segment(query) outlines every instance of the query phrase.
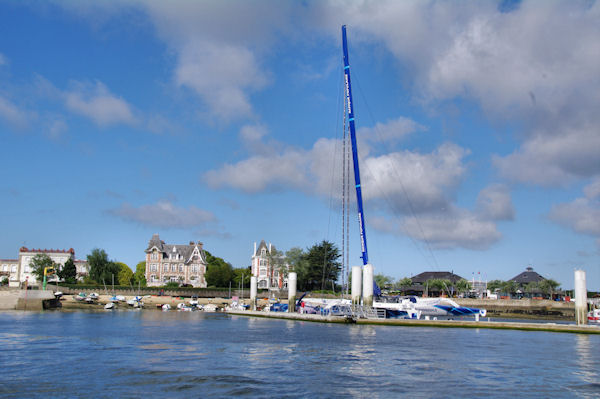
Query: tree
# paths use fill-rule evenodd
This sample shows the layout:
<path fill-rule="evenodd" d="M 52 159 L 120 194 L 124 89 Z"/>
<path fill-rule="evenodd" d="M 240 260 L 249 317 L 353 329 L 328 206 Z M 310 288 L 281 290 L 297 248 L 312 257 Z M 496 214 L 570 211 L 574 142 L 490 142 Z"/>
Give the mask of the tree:
<path fill-rule="evenodd" d="M 56 264 L 52 260 L 47 254 L 36 254 L 32 259 L 30 263 L 31 272 L 36 278 L 40 283 L 43 279 L 44 273 L 44 268 L 56 268 Z"/>
<path fill-rule="evenodd" d="M 487 285 L 487 289 L 491 291 L 491 292 L 495 292 L 496 290 L 500 290 L 503 288 L 504 282 L 501 280 L 491 280 L 493 281 L 489 281 Z"/>
<path fill-rule="evenodd" d="M 437 292 L 441 295 L 444 291 L 444 290 L 448 291 L 448 287 L 452 284 L 450 280 L 442 279 L 430 279 L 426 281 L 427 288 L 428 286 L 428 291 L 432 291 Z"/>
<path fill-rule="evenodd" d="M 392 285 L 393 279 L 394 278 L 381 274 L 377 274 L 374 276 L 374 280 L 378 287 L 383 288 L 385 288 Z"/>
<path fill-rule="evenodd" d="M 77 272 L 76 267 L 72 258 L 69 258 L 65 263 L 62 268 L 57 273 L 58 277 L 63 280 L 67 283 L 71 284 L 75 284 L 77 281 Z"/>
<path fill-rule="evenodd" d="M 117 276 L 117 280 L 119 285 L 129 286 L 133 283 L 134 277 L 133 271 L 129 268 L 129 266 L 121 262 L 115 262 L 115 264 L 119 266 L 119 270 Z"/>
<path fill-rule="evenodd" d="M 306 290 L 306 285 L 305 283 L 308 279 L 308 264 L 304 250 L 298 247 L 294 247 L 285 252 L 286 261 L 290 268 L 290 271 L 296 272 L 297 276 L 297 288 L 300 290 Z"/>
<path fill-rule="evenodd" d="M 518 290 L 518 286 L 516 282 L 512 280 L 511 280 L 504 282 L 502 285 L 502 291 L 511 296 Z"/>
<path fill-rule="evenodd" d="M 553 294 L 560 285 L 561 284 L 552 279 L 545 279 L 540 282 L 540 288 L 544 293 L 548 293 L 551 300 L 553 299 Z"/>
<path fill-rule="evenodd" d="M 91 255 L 87 255 L 87 260 L 89 267 L 89 278 L 97 283 L 104 281 L 104 282 L 108 282 L 112 281 L 112 274 L 117 275 L 120 268 L 118 265 L 108 259 L 107 253 L 101 249 L 96 248 L 92 250 Z"/>
<path fill-rule="evenodd" d="M 304 256 L 305 264 L 303 262 L 301 267 L 306 269 L 302 271 L 303 277 L 303 281 L 298 281 L 300 288 L 306 290 L 324 289 L 331 286 L 337 281 L 339 273 L 341 269 L 341 265 L 338 261 L 340 255 L 337 247 L 333 243 L 323 240 L 320 244 L 316 244 L 309 248 Z"/>
<path fill-rule="evenodd" d="M 234 278 L 233 268 L 231 264 L 224 261 L 222 258 L 214 256 L 207 251 L 205 251 L 207 263 L 207 269 L 205 275 L 207 286 L 224 288 L 229 286 L 229 284 Z"/>
<path fill-rule="evenodd" d="M 402 293 L 404 293 L 405 292 L 407 288 L 412 286 L 412 279 L 408 278 L 409 277 L 404 277 L 396 282 L 394 285 L 394 288 Z"/>
<path fill-rule="evenodd" d="M 134 281 L 135 285 L 139 285 L 144 287 L 148 284 L 147 283 L 145 276 L 146 266 L 146 261 L 141 261 L 143 262 L 139 262 L 136 266 L 136 270 L 134 274 Z"/>
<path fill-rule="evenodd" d="M 251 270 L 251 266 L 244 268 L 237 268 L 233 269 L 233 277 L 232 286 L 235 288 L 239 288 L 241 283 L 245 288 L 250 288 L 250 281 L 252 274 Z"/>
<path fill-rule="evenodd" d="M 459 279 L 454 285 L 457 291 L 457 294 L 466 293 L 471 290 L 471 282 L 465 279 Z"/>

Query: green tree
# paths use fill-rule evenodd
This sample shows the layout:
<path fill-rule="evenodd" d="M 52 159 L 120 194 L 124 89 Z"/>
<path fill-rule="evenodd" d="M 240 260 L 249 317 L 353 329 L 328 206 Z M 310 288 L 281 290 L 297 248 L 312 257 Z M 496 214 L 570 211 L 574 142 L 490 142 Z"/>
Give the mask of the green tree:
<path fill-rule="evenodd" d="M 69 258 L 65 263 L 61 269 L 57 273 L 58 277 L 66 282 L 66 283 L 73 284 L 77 282 L 77 272 L 76 267 L 72 258 Z"/>
<path fill-rule="evenodd" d="M 553 294 L 561 284 L 552 279 L 545 279 L 540 282 L 540 288 L 543 292 L 548 294 L 550 299 L 553 299 Z"/>
<path fill-rule="evenodd" d="M 205 275 L 207 286 L 224 288 L 229 286 L 229 282 L 233 281 L 234 275 L 233 268 L 230 263 L 225 262 L 222 258 L 214 256 L 207 251 L 205 251 L 207 263 L 207 269 Z"/>
<path fill-rule="evenodd" d="M 340 256 L 338 248 L 331 242 L 324 240 L 321 243 L 313 245 L 304 256 L 305 264 L 303 261 L 301 267 L 306 269 L 302 271 L 303 277 L 303 281 L 298 281 L 300 287 L 304 290 L 324 289 L 333 285 L 338 278 L 339 273 L 341 269 L 341 264 L 338 260 Z"/>
<path fill-rule="evenodd" d="M 471 287 L 471 282 L 465 279 L 459 279 L 454 285 L 455 289 L 456 287 L 457 294 L 464 294 L 470 291 Z"/>
<path fill-rule="evenodd" d="M 441 295 L 444 291 L 448 292 L 451 285 L 452 284 L 450 280 L 442 279 L 430 279 L 426 281 L 426 283 L 429 292 L 436 292 Z"/>
<path fill-rule="evenodd" d="M 91 280 L 97 283 L 106 282 L 111 282 L 113 273 L 116 277 L 120 268 L 116 263 L 109 260 L 106 251 L 96 248 L 92 250 L 91 254 L 87 255 L 87 260 L 89 267 L 89 276 Z"/>
<path fill-rule="evenodd" d="M 500 280 L 491 280 L 493 281 L 489 281 L 487 285 L 487 289 L 491 291 L 489 292 L 494 292 L 497 290 L 502 290 L 502 289 L 504 285 L 504 281 Z"/>
<path fill-rule="evenodd" d="M 512 296 L 519 289 L 518 285 L 515 281 L 511 280 L 510 280 L 503 283 L 501 289 L 502 291 L 510 296 Z"/>
<path fill-rule="evenodd" d="M 56 268 L 56 264 L 52 260 L 47 254 L 36 254 L 32 259 L 30 263 L 31 272 L 41 284 L 43 280 L 44 270 L 46 268 L 52 268 L 50 267 Z"/>
<path fill-rule="evenodd" d="M 531 299 L 534 295 L 534 294 L 538 293 L 541 291 L 539 283 L 537 282 L 531 281 L 533 282 L 528 283 L 523 287 L 526 293 L 528 293 L 528 295 Z"/>
<path fill-rule="evenodd" d="M 294 271 L 297 275 L 297 288 L 300 290 L 306 290 L 306 282 L 308 278 L 308 262 L 306 258 L 306 254 L 302 248 L 294 247 L 285 252 L 286 261 L 290 268 L 290 271 Z"/>
<path fill-rule="evenodd" d="M 146 261 L 141 261 L 143 262 L 139 262 L 136 266 L 136 270 L 134 274 L 134 283 L 137 287 L 138 284 L 144 287 L 148 284 L 147 283 L 145 276 L 146 266 Z"/>
<path fill-rule="evenodd" d="M 237 268 L 233 269 L 233 277 L 232 286 L 237 289 L 242 283 L 245 288 L 250 288 L 251 270 L 251 266 L 244 268 Z"/>
<path fill-rule="evenodd" d="M 115 262 L 115 264 L 119 266 L 119 269 L 116 280 L 117 281 L 119 285 L 129 286 L 129 285 L 133 284 L 134 279 L 134 275 L 132 270 L 129 267 L 129 266 L 124 263 L 120 262 Z"/>
<path fill-rule="evenodd" d="M 412 286 L 412 279 L 408 278 L 409 277 L 404 277 L 396 282 L 394 285 L 394 288 L 402 293 L 405 293 L 407 289 L 408 288 Z"/>
<path fill-rule="evenodd" d="M 376 274 L 374 277 L 375 282 L 381 289 L 385 288 L 389 288 L 392 284 L 393 282 L 393 278 L 382 274 Z"/>

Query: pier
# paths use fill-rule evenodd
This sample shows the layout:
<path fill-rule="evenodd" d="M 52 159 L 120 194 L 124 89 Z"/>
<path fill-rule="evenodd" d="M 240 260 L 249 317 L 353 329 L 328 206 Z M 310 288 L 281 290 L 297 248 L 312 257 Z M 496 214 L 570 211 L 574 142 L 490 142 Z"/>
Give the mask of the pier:
<path fill-rule="evenodd" d="M 596 326 L 567 324 L 545 323 L 511 322 L 476 321 L 466 320 L 428 320 L 406 319 L 350 319 L 338 316 L 325 316 L 313 314 L 303 314 L 279 312 L 247 311 L 228 311 L 228 314 L 240 316 L 269 318 L 312 322 L 345 324 L 349 323 L 363 325 L 375 325 L 405 327 L 461 328 L 473 328 L 477 329 L 482 328 L 489 329 L 512 330 L 565 333 L 588 334 L 596 334 L 600 335 L 600 327 Z"/>

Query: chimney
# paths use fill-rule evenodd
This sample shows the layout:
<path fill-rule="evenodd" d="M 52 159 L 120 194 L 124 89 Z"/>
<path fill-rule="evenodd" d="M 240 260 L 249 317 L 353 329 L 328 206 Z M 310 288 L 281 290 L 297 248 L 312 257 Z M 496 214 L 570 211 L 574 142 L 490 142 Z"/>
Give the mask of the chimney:
<path fill-rule="evenodd" d="M 255 241 L 254 244 L 254 250 L 253 255 L 256 255 L 257 247 L 257 245 Z"/>
<path fill-rule="evenodd" d="M 192 241 L 190 241 L 189 244 L 190 246 L 194 246 L 196 244 Z"/>
<path fill-rule="evenodd" d="M 203 243 L 199 241 L 198 240 L 197 244 L 200 250 L 204 249 L 203 248 Z"/>

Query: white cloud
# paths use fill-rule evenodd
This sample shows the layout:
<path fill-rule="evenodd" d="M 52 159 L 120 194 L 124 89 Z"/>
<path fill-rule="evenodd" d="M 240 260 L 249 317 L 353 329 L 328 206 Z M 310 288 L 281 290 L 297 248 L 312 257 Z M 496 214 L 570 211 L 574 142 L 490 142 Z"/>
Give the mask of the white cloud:
<path fill-rule="evenodd" d="M 508 187 L 506 185 L 498 184 L 492 184 L 481 191 L 478 196 L 476 206 L 477 213 L 485 219 L 494 220 L 514 220 L 515 213 Z"/>
<path fill-rule="evenodd" d="M 600 246 L 600 178 L 596 178 L 593 182 L 584 188 L 584 197 L 577 198 L 569 203 L 564 203 L 556 205 L 552 208 L 549 214 L 549 219 L 578 233 L 588 235 L 596 238 Z"/>
<path fill-rule="evenodd" d="M 27 128 L 29 125 L 29 121 L 32 116 L 29 112 L 23 110 L 18 107 L 8 99 L 0 95 L 0 117 L 16 128 L 23 129 Z"/>
<path fill-rule="evenodd" d="M 426 130 L 425 127 L 410 119 L 405 117 L 399 117 L 399 118 L 385 122 L 385 123 L 378 122 L 372 127 L 364 127 L 359 129 L 358 134 L 360 136 L 365 140 L 371 142 L 377 142 L 382 143 L 398 141 L 409 135 L 418 131 L 422 131 Z"/>
<path fill-rule="evenodd" d="M 274 154 L 270 156 L 262 155 L 252 157 L 234 164 L 226 164 L 218 170 L 213 170 L 204 174 L 204 178 L 208 185 L 214 188 L 231 187 L 250 193 L 255 193 L 267 190 L 278 190 L 291 187 L 296 188 L 308 187 L 308 181 L 306 175 L 306 160 L 304 151 L 289 150 L 281 154 Z"/>
<path fill-rule="evenodd" d="M 187 228 L 204 226 L 208 223 L 216 221 L 216 217 L 211 212 L 200 209 L 194 206 L 187 208 L 178 207 L 170 201 L 162 200 L 155 204 L 143 205 L 137 208 L 125 202 L 118 208 L 107 211 L 111 214 L 129 222 L 135 222 L 145 226 L 154 226 L 164 228 Z"/>
<path fill-rule="evenodd" d="M 86 84 L 79 82 L 72 82 L 72 88 L 64 92 L 65 103 L 68 109 L 73 112 L 89 118 L 100 126 L 105 126 L 124 123 L 123 124 L 135 125 L 137 121 L 133 114 L 132 107 L 123 99 L 112 94 L 102 82 L 97 81 L 94 85 Z"/>

